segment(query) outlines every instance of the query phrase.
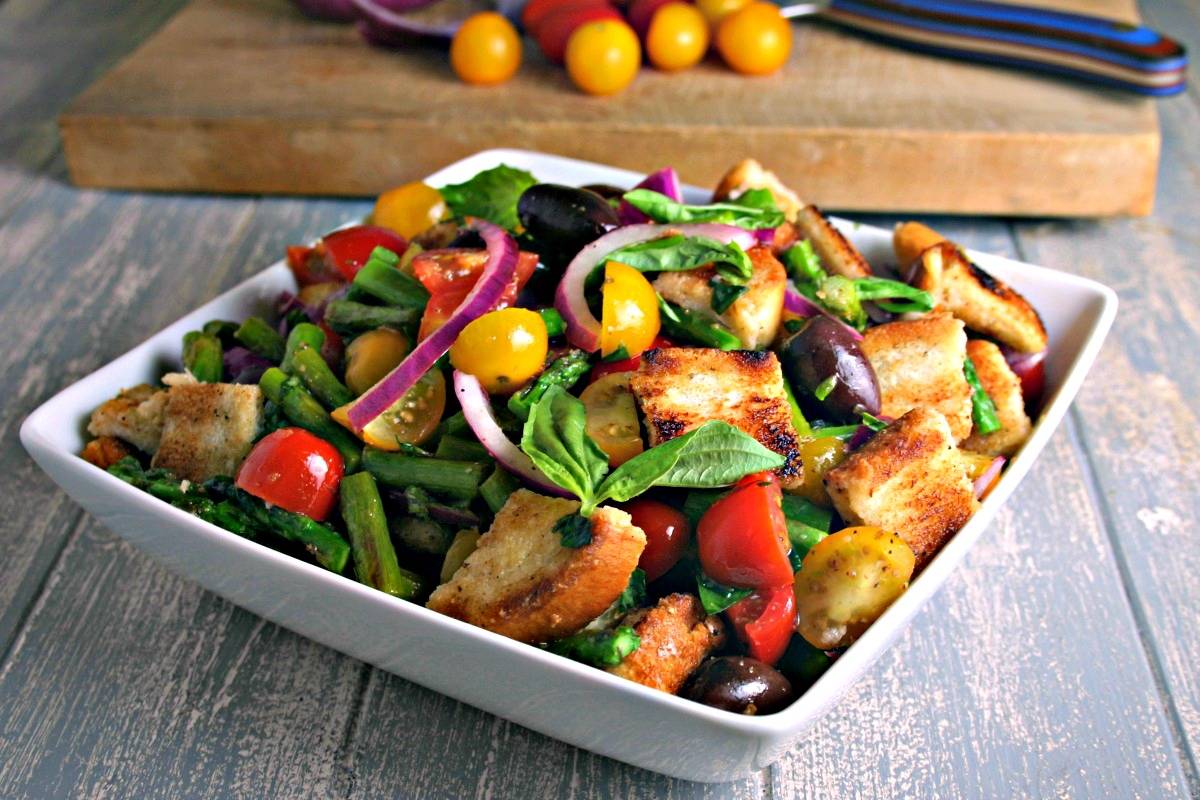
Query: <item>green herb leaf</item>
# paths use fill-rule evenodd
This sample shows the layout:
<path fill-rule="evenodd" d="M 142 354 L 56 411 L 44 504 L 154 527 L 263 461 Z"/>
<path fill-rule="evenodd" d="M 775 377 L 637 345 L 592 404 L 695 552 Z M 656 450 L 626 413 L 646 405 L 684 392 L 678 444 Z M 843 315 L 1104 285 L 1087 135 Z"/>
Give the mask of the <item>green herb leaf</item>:
<path fill-rule="evenodd" d="M 752 593 L 751 589 L 745 588 L 729 587 L 714 580 L 701 572 L 697 572 L 697 593 L 705 610 L 709 614 L 717 614 L 724 611 L 737 602 L 747 597 Z"/>
<path fill-rule="evenodd" d="M 819 383 L 812 392 L 818 401 L 824 401 L 832 392 L 836 387 L 838 380 L 836 373 L 830 375 Z"/>
<path fill-rule="evenodd" d="M 935 305 L 932 294 L 898 281 L 880 278 L 859 278 L 854 281 L 859 299 L 863 301 L 873 301 L 881 308 L 892 313 L 925 313 L 932 310 Z"/>
<path fill-rule="evenodd" d="M 608 355 L 602 356 L 600 360 L 604 363 L 612 363 L 629 359 L 630 355 L 625 345 L 621 343 Z"/>
<path fill-rule="evenodd" d="M 712 290 L 711 307 L 717 314 L 723 314 L 731 307 L 733 303 L 747 291 L 748 287 L 744 285 L 737 285 L 729 283 L 722 279 L 715 277 L 708 282 Z"/>
<path fill-rule="evenodd" d="M 596 489 L 608 470 L 608 457 L 586 433 L 586 411 L 581 401 L 567 393 L 560 384 L 549 387 L 538 402 L 534 404 L 524 425 L 520 446 L 542 472 L 556 484 L 576 495 L 583 504 L 582 514 L 587 517 L 595 506 Z"/>
<path fill-rule="evenodd" d="M 1003 426 L 998 417 L 994 402 L 987 393 L 980 381 L 972 360 L 968 357 L 964 363 L 964 375 L 972 390 L 972 415 L 974 426 L 978 432 L 985 435 L 1001 430 Z"/>
<path fill-rule="evenodd" d="M 536 183 L 534 176 L 528 172 L 502 164 L 479 173 L 465 183 L 446 185 L 439 190 L 452 214 L 457 217 L 473 216 L 482 218 L 510 230 L 518 228 L 517 203 L 524 191 Z"/>
<path fill-rule="evenodd" d="M 785 493 L 782 498 L 782 507 L 786 518 L 820 530 L 828 533 L 832 526 L 833 516 L 832 511 L 799 496 Z"/>
<path fill-rule="evenodd" d="M 735 241 L 727 245 L 706 237 L 686 237 L 682 235 L 672 235 L 631 245 L 612 252 L 603 260 L 622 263 L 642 272 L 687 271 L 711 264 L 729 284 L 744 285 L 752 275 L 753 267 L 748 255 Z"/>
<path fill-rule="evenodd" d="M 578 514 L 569 514 L 557 520 L 553 527 L 554 531 L 560 535 L 562 546 L 575 549 L 588 545 L 592 540 L 592 525 L 589 519 Z"/>
<path fill-rule="evenodd" d="M 646 573 L 641 569 L 635 569 L 631 575 L 628 585 L 615 603 L 616 612 L 626 613 L 642 605 L 645 601 L 647 596 L 646 581 Z"/>
<path fill-rule="evenodd" d="M 640 639 L 630 626 L 621 626 L 613 630 L 603 630 L 596 632 L 581 632 L 553 643 L 548 647 L 552 652 L 601 668 L 617 666 L 640 646 Z"/>
<path fill-rule="evenodd" d="M 715 222 L 733 225 L 747 229 L 773 228 L 783 223 L 785 216 L 776 208 L 765 208 L 744 204 L 742 200 L 704 205 L 689 205 L 676 202 L 662 194 L 646 189 L 636 189 L 624 194 L 623 199 L 657 222 L 674 224 L 704 222 Z M 750 202 L 761 202 L 760 195 L 752 195 Z"/>
<path fill-rule="evenodd" d="M 803 239 L 783 253 L 782 260 L 790 276 L 799 286 L 810 285 L 817 286 L 826 276 L 819 259 L 809 240 Z"/>
<path fill-rule="evenodd" d="M 839 275 L 833 275 L 823 279 L 816 293 L 817 301 L 828 310 L 859 330 L 866 328 L 867 317 L 862 307 L 856 281 Z"/>
<path fill-rule="evenodd" d="M 863 412 L 861 415 L 863 425 L 876 432 L 882 431 L 888 426 L 887 422 L 867 412 Z"/>

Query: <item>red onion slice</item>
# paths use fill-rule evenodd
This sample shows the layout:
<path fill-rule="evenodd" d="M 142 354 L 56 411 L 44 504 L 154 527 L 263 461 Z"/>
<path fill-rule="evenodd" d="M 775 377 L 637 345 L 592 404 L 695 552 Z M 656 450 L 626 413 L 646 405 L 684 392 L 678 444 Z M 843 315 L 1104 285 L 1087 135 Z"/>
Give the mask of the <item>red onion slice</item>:
<path fill-rule="evenodd" d="M 569 264 L 556 291 L 555 306 L 567 323 L 567 339 L 574 346 L 589 352 L 599 349 L 600 323 L 589 310 L 585 294 L 585 284 L 594 269 L 609 254 L 621 248 L 670 235 L 682 235 L 690 237 L 705 237 L 727 244 L 735 242 L 745 249 L 753 247 L 756 241 L 753 232 L 734 226 L 712 223 L 678 225 L 639 224 L 622 227 L 602 236 L 583 248 Z"/>
<path fill-rule="evenodd" d="M 394 0 L 351 0 L 358 15 L 357 28 L 365 40 L 374 45 L 389 47 L 402 46 L 416 39 L 429 38 L 449 41 L 464 21 L 474 13 L 493 10 L 493 5 L 483 0 L 414 0 L 410 3 Z"/>
<path fill-rule="evenodd" d="M 682 186 L 678 175 L 674 168 L 668 167 L 649 175 L 633 188 L 638 189 L 647 189 L 660 193 L 676 202 L 683 202 Z M 649 217 L 622 199 L 618 209 L 618 215 L 622 225 L 642 224 L 650 221 Z"/>
<path fill-rule="evenodd" d="M 762 228 L 753 230 L 758 244 L 766 246 L 772 246 L 775 240 L 776 234 L 776 228 Z"/>
<path fill-rule="evenodd" d="M 488 259 L 473 288 L 441 327 L 420 343 L 400 364 L 355 401 L 348 410 L 347 417 L 352 427 L 359 432 L 403 396 L 449 349 L 465 326 L 494 308 L 514 276 L 518 258 L 518 245 L 507 232 L 493 224 L 476 218 L 468 218 L 465 228 L 478 232 L 486 244 Z"/>
<path fill-rule="evenodd" d="M 985 494 L 995 481 L 1000 473 L 1006 461 L 1005 457 L 1001 456 L 997 456 L 974 483 L 974 494 L 977 499 L 982 499 Z"/>
<path fill-rule="evenodd" d="M 570 498 L 574 496 L 549 480 L 523 451 L 507 437 L 495 419 L 489 397 L 476 377 L 455 369 L 453 376 L 453 387 L 467 423 L 476 437 L 498 464 L 533 488 L 550 495 Z"/>
<path fill-rule="evenodd" d="M 819 314 L 828 317 L 844 327 L 856 341 L 862 341 L 864 337 L 862 333 L 842 320 L 811 301 L 803 295 L 789 282 L 785 291 L 784 306 L 787 311 L 803 317 L 811 317 Z"/>

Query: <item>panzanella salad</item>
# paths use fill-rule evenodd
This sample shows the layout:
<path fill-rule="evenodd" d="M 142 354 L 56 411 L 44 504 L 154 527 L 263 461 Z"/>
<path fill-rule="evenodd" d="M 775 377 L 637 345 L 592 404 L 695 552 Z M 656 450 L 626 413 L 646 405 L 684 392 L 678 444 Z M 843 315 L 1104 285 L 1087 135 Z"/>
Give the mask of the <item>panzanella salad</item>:
<path fill-rule="evenodd" d="M 1016 291 L 976 267 L 959 247 L 916 222 L 895 229 L 895 263 L 870 265 L 822 214 L 752 160 L 731 169 L 708 204 L 686 204 L 674 170 L 655 172 L 633 190 L 543 184 L 524 171 L 501 165 L 454 186 L 411 184 L 381 195 L 370 224 L 346 228 L 286 252 L 298 286 L 270 316 L 211 321 L 183 338 L 179 370 L 123 392 L 94 411 L 84 457 L 115 476 L 202 519 L 395 596 L 654 688 L 742 714 L 771 713 L 785 706 L 868 628 L 971 515 L 1029 433 L 1040 391 L 1047 336 L 1037 314 Z"/>

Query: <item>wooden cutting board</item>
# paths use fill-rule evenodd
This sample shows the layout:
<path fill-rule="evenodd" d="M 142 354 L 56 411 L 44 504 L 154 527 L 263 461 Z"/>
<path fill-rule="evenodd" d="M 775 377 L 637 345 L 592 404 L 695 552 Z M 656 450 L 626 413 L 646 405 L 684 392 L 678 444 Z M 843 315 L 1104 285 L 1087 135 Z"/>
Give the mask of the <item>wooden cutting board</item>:
<path fill-rule="evenodd" d="M 647 171 L 673 164 L 690 183 L 713 184 L 731 163 L 750 155 L 775 169 L 807 199 L 833 209 L 1078 216 L 1150 213 L 1160 139 L 1153 101 L 1064 81 L 900 51 L 813 21 L 797 21 L 793 61 L 775 77 L 743 78 L 712 62 L 682 74 L 666 75 L 645 68 L 631 88 L 617 98 L 595 99 L 574 91 L 563 70 L 546 63 L 529 40 L 519 76 L 500 88 L 477 88 L 458 83 L 440 49 L 417 47 L 401 52 L 368 48 L 351 27 L 311 22 L 282 0 L 194 0 L 143 46 L 75 100 L 59 119 L 71 176 L 79 186 L 254 193 L 371 195 L 483 148 L 519 146 Z M 1133 0 L 1055 0 L 1054 5 L 1132 21 L 1137 17 Z"/>

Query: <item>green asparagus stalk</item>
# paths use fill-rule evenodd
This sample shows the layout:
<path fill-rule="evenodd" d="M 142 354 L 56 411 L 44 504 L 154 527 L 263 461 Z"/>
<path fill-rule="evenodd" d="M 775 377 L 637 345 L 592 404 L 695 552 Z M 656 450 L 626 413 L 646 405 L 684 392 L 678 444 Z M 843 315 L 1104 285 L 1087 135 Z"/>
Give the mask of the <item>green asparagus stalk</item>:
<path fill-rule="evenodd" d="M 220 383 L 224 377 L 223 350 L 219 337 L 198 331 L 186 333 L 183 339 L 183 362 L 186 369 L 201 383 Z"/>
<path fill-rule="evenodd" d="M 294 356 L 296 351 L 303 346 L 308 346 L 320 351 L 325 341 L 325 333 L 317 326 L 307 321 L 296 325 L 291 331 L 286 342 L 285 353 L 279 367 L 290 375 L 295 374 Z"/>
<path fill-rule="evenodd" d="M 471 430 L 463 412 L 459 411 L 452 415 L 443 419 L 438 428 L 438 434 L 441 436 L 456 436 L 467 433 Z"/>
<path fill-rule="evenodd" d="M 340 509 L 349 534 L 357 578 L 362 583 L 397 597 L 410 599 L 420 592 L 420 577 L 400 567 L 389 534 L 387 522 L 375 479 L 368 473 L 363 472 L 348 476 L 342 480 L 340 487 Z"/>
<path fill-rule="evenodd" d="M 234 338 L 247 349 L 276 363 L 280 362 L 285 355 L 286 343 L 283 337 L 271 326 L 261 318 L 252 316 L 246 319 L 234 333 Z"/>
<path fill-rule="evenodd" d="M 435 457 L 420 457 L 368 448 L 363 453 L 362 466 L 383 484 L 399 487 L 417 486 L 430 491 L 452 497 L 467 500 L 474 498 L 482 481 L 485 465 L 477 462 L 439 459 Z"/>
<path fill-rule="evenodd" d="M 549 307 L 538 309 L 537 313 L 541 316 L 546 328 L 548 337 L 552 338 L 563 335 L 566 329 L 565 321 L 561 315 L 555 308 Z"/>
<path fill-rule="evenodd" d="M 331 443 L 342 456 L 346 473 L 358 471 L 362 461 L 361 444 L 352 434 L 332 419 L 316 398 L 312 396 L 296 378 L 290 378 L 279 368 L 270 368 L 264 372 L 259 384 L 266 398 L 281 408 L 291 423 L 312 433 Z"/>
<path fill-rule="evenodd" d="M 318 350 L 308 345 L 302 345 L 293 355 L 293 374 L 300 378 L 304 385 L 326 408 L 335 409 L 352 401 L 354 396 L 351 392 L 336 376 Z"/>
<path fill-rule="evenodd" d="M 374 306 L 344 299 L 331 302 L 326 309 L 326 321 L 336 332 L 346 335 L 352 335 L 379 327 L 401 328 L 417 321 L 421 315 L 421 310 L 414 308 L 401 308 L 386 306 Z"/>
<path fill-rule="evenodd" d="M 397 267 L 399 258 L 385 248 L 376 248 L 366 263 L 355 276 L 352 286 L 357 292 L 374 298 L 390 306 L 412 309 L 423 310 L 429 299 L 429 292 L 414 278 L 400 271 Z"/>
<path fill-rule="evenodd" d="M 974 365 L 971 359 L 967 358 L 964 363 L 964 375 L 972 390 L 972 415 L 975 428 L 980 434 L 989 434 L 1000 430 L 1003 426 L 997 415 L 995 404 L 982 385 L 979 379 Z"/>
<path fill-rule="evenodd" d="M 233 321 L 219 320 L 211 320 L 203 325 L 202 332 L 209 335 L 215 336 L 220 340 L 223 347 L 228 348 L 232 346 L 236 343 L 235 334 L 239 326 Z"/>
<path fill-rule="evenodd" d="M 559 385 L 568 390 L 589 371 L 590 364 L 587 354 L 580 350 L 573 349 L 559 357 L 546 368 L 533 384 L 510 396 L 507 405 L 510 411 L 521 420 L 527 419 L 531 408 L 536 404 L 551 386 Z"/>
<path fill-rule="evenodd" d="M 182 482 L 168 470 L 162 469 L 144 470 L 134 457 L 128 456 L 109 468 L 110 473 L 138 488 L 173 505 L 245 538 L 257 539 L 260 531 L 251 518 L 236 507 L 226 501 L 215 502 L 193 489 L 184 490 Z"/>
<path fill-rule="evenodd" d="M 791 416 L 794 428 L 801 439 L 812 437 L 812 429 L 801 409 L 790 381 L 785 377 L 783 384 L 785 392 L 791 412 Z"/>
<path fill-rule="evenodd" d="M 439 441 L 437 448 L 434 454 L 439 459 L 482 462 L 488 462 L 492 459 L 485 447 L 477 441 L 456 436 L 443 436 Z"/>
<path fill-rule="evenodd" d="M 725 350 L 733 350 L 742 348 L 743 344 L 738 337 L 724 327 L 695 313 L 666 301 L 659 297 L 661 325 L 663 333 L 669 337 L 693 342 L 700 345 Z"/>
<path fill-rule="evenodd" d="M 510 495 L 520 487 L 519 481 L 504 469 L 497 465 L 490 476 L 480 485 L 479 492 L 484 501 L 493 513 L 497 513 L 504 505 Z"/>
<path fill-rule="evenodd" d="M 582 632 L 550 644 L 551 651 L 600 668 L 618 666 L 623 660 L 640 646 L 640 638 L 630 626 L 620 626 L 613 630 L 607 630 L 591 633 Z"/>

